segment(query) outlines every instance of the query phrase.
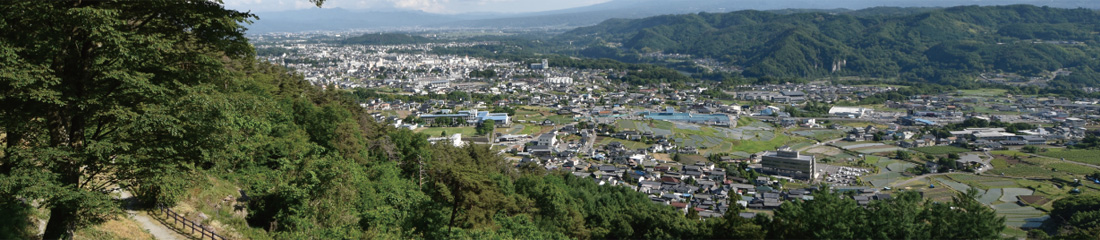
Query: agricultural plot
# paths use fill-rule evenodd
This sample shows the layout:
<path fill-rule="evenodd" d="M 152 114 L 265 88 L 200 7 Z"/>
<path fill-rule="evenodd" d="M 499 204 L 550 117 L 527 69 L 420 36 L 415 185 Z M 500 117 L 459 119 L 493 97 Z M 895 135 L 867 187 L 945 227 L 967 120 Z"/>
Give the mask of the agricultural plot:
<path fill-rule="evenodd" d="M 790 145 L 789 147 L 796 150 L 811 146 L 815 145 L 817 143 L 807 141 L 806 142 L 802 142 L 795 144 Z"/>
<path fill-rule="evenodd" d="M 1060 172 L 1071 173 L 1069 174 L 1085 175 L 1094 173 L 1100 170 L 1100 169 L 1094 168 L 1087 166 L 1077 164 L 1069 163 L 1063 163 L 1057 162 L 1059 163 L 1050 163 L 1045 166 L 1056 170 Z"/>
<path fill-rule="evenodd" d="M 649 147 L 644 143 L 613 138 L 607 137 L 608 138 L 601 137 L 601 139 L 597 139 L 597 143 L 601 145 L 606 145 L 612 142 L 618 142 L 622 143 L 625 148 L 630 149 L 644 149 Z"/>
<path fill-rule="evenodd" d="M 1006 225 L 1016 227 L 1038 227 L 1048 217 L 1046 213 L 1029 206 L 1021 206 L 1016 202 L 1018 196 L 1030 195 L 1035 192 L 1026 188 L 992 188 L 985 190 L 978 188 L 979 194 L 975 200 L 982 203 L 990 206 L 995 209 L 997 215 L 1002 216 L 1006 218 Z M 985 184 L 996 185 L 991 183 L 1001 183 L 998 185 L 1009 185 L 1005 183 L 1012 183 L 1012 185 L 1018 185 L 1013 182 L 984 177 L 962 174 L 953 174 L 948 176 L 953 179 L 961 179 L 966 182 L 977 181 Z M 971 187 L 964 183 L 942 178 L 936 178 L 936 181 L 945 186 L 960 192 L 964 192 Z M 937 200 L 943 196 L 938 195 L 930 195 L 926 193 L 926 198 Z"/>
<path fill-rule="evenodd" d="M 948 188 L 940 187 L 935 188 L 923 190 L 925 198 L 937 202 L 951 202 L 953 198 L 958 194 L 954 191 Z"/>
<path fill-rule="evenodd" d="M 1060 159 L 1064 158 L 1066 160 L 1092 164 L 1096 165 L 1100 165 L 1100 150 L 1080 150 L 1076 149 L 1072 150 L 1062 149 L 1051 149 L 1046 152 L 1039 153 L 1040 155 L 1055 158 Z"/>
<path fill-rule="evenodd" d="M 1031 190 L 1023 188 L 1004 188 L 1002 198 L 1001 196 L 1000 201 L 1005 202 L 1016 202 L 1018 196 L 1027 195 L 1031 195 L 1035 192 Z"/>
<path fill-rule="evenodd" d="M 895 181 L 899 181 L 904 179 L 904 175 L 902 173 L 907 169 L 917 165 L 914 164 L 891 159 L 880 159 L 875 165 L 879 167 L 879 173 L 874 175 L 865 176 L 861 178 L 864 182 L 868 182 L 877 187 L 881 187 L 886 186 Z"/>
<path fill-rule="evenodd" d="M 844 132 L 837 130 L 803 130 L 801 131 L 793 131 L 792 133 L 796 135 L 819 141 L 825 141 L 833 139 L 841 138 L 845 136 Z"/>
<path fill-rule="evenodd" d="M 971 188 L 968 185 L 948 179 L 944 178 L 935 178 L 938 182 L 942 183 L 944 186 L 949 187 L 959 192 L 965 192 L 969 190 Z"/>
<path fill-rule="evenodd" d="M 994 188 L 986 191 L 981 194 L 976 200 L 986 205 L 991 205 L 995 202 L 1001 197 L 1002 193 L 1002 189 L 998 188 Z"/>
<path fill-rule="evenodd" d="M 859 148 L 854 148 L 849 150 L 851 150 L 867 154 L 877 153 L 892 152 L 904 149 L 895 146 L 887 145 L 880 145 L 882 146 L 878 146 Z"/>
<path fill-rule="evenodd" d="M 999 96 L 1003 96 L 1008 91 L 1003 89 L 992 89 L 982 88 L 984 89 L 962 90 L 958 90 L 958 93 L 963 96 L 991 97 Z"/>
<path fill-rule="evenodd" d="M 1050 216 L 1048 216 L 1043 212 L 1034 208 L 1026 206 L 1021 206 L 1014 202 L 1006 202 L 1004 203 L 998 204 L 991 206 L 995 209 L 998 216 L 1002 216 L 1006 218 L 1006 225 L 1019 228 L 1022 227 L 1037 227 Z"/>
<path fill-rule="evenodd" d="M 1063 162 L 1059 160 L 1050 158 L 1018 154 L 1014 153 L 1006 153 L 1014 155 L 1007 155 L 997 154 L 992 162 L 994 168 L 986 173 L 995 174 L 1003 174 L 1004 176 L 1019 177 L 1063 178 L 1071 178 L 1076 177 L 1080 178 L 1080 175 L 1092 173 L 1098 169 L 1067 162 Z"/>
<path fill-rule="evenodd" d="M 869 183 L 875 187 L 883 187 L 887 186 L 891 183 L 895 182 L 895 181 L 903 179 L 905 177 L 899 172 L 887 172 L 869 176 L 860 178 L 865 182 Z"/>
<path fill-rule="evenodd" d="M 838 145 L 845 149 L 849 150 L 853 150 L 859 148 L 865 148 L 881 146 L 885 145 L 886 144 L 878 143 L 859 143 L 861 144 L 843 145 Z"/>

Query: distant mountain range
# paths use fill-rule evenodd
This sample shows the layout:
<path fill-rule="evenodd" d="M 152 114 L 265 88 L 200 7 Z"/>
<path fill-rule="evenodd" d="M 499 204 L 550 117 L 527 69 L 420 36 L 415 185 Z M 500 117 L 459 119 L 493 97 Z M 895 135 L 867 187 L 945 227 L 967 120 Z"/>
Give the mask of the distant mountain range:
<path fill-rule="evenodd" d="M 942 7 L 962 5 L 993 5 L 1026 4 L 1064 8 L 1083 8 L 1100 9 L 1100 1 L 1092 0 L 920 0 L 777 0 L 768 1 L 748 0 L 615 0 L 609 2 L 583 7 L 541 12 L 514 14 L 485 13 L 449 14 L 435 14 L 418 11 L 384 10 L 313 9 L 280 12 L 256 13 L 261 18 L 248 28 L 251 33 L 321 31 L 333 31 L 357 29 L 372 30 L 392 30 L 414 28 L 569 28 L 594 25 L 612 18 L 641 18 L 660 15 L 706 12 L 728 12 L 747 9 L 764 10 L 797 9 L 859 9 L 882 6 L 911 7 Z"/>
<path fill-rule="evenodd" d="M 614 19 L 592 26 L 578 28 L 556 36 L 554 42 L 567 42 L 589 46 L 580 53 L 591 58 L 635 59 L 641 55 L 654 52 L 675 53 L 711 58 L 743 67 L 742 75 L 749 77 L 795 77 L 812 78 L 832 76 L 863 76 L 958 84 L 972 83 L 969 77 L 984 72 L 1004 72 L 1035 76 L 1065 68 L 1075 72 L 1064 82 L 1081 86 L 1097 86 L 1100 82 L 1092 69 L 1100 69 L 1100 61 L 1094 57 L 1100 54 L 1100 10 L 1048 8 L 1028 5 L 1011 5 L 992 7 L 965 6 L 946 8 L 872 8 L 841 13 L 817 12 L 782 14 L 762 11 L 748 10 L 726 13 L 706 13 L 656 16 L 642 19 Z"/>

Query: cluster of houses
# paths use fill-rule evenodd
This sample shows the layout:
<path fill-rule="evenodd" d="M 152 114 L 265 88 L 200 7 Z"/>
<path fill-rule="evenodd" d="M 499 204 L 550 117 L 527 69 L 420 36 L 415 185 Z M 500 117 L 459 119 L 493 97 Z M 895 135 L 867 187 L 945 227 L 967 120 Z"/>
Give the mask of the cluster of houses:
<path fill-rule="evenodd" d="M 735 98 L 742 100 L 759 100 L 780 103 L 798 103 L 810 101 L 817 102 L 833 102 L 843 100 L 858 100 L 872 95 L 878 93 L 897 90 L 893 87 L 835 85 L 823 83 L 815 83 L 797 84 L 789 83 L 787 84 L 778 84 L 756 85 L 739 86 L 739 89 L 745 90 L 734 93 Z"/>

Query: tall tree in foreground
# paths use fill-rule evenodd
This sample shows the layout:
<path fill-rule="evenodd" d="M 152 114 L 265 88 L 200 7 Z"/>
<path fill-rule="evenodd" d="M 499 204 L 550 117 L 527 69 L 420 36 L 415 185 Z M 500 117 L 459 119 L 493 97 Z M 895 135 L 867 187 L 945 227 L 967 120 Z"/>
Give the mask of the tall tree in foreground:
<path fill-rule="evenodd" d="M 118 210 L 105 189 L 116 184 L 138 184 L 162 173 L 204 165 L 202 146 L 209 144 L 200 135 L 207 132 L 185 123 L 211 118 L 200 113 L 182 113 L 202 102 L 187 97 L 210 91 L 231 81 L 223 64 L 223 57 L 235 58 L 251 56 L 251 47 L 243 36 L 244 28 L 239 24 L 251 18 L 251 14 L 224 9 L 219 2 L 201 0 L 179 1 L 68 1 L 5 1 L 0 4 L 0 82 L 0 129 L 5 135 L 5 150 L 0 162 L 0 181 L 6 182 L 2 195 L 41 199 L 51 213 L 44 234 L 44 239 L 58 239 L 74 228 L 108 219 Z"/>

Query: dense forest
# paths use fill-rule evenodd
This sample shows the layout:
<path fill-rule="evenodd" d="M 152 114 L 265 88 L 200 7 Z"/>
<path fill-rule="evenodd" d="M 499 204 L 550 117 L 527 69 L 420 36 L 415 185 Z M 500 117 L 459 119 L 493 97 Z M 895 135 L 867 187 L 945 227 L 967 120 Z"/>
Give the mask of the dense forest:
<path fill-rule="evenodd" d="M 43 239 L 64 239 L 72 231 L 122 217 L 122 201 L 112 197 L 113 188 L 122 187 L 134 193 L 143 206 L 175 205 L 215 181 L 233 183 L 248 195 L 246 215 L 227 223 L 249 239 L 452 239 L 626 239 L 713 239 L 814 238 L 837 239 L 872 238 L 975 239 L 997 238 L 1005 220 L 965 194 L 951 202 L 937 203 L 922 200 L 917 192 L 901 192 L 894 198 L 863 207 L 824 186 L 814 193 L 815 200 L 784 203 L 772 217 L 741 218 L 736 207 L 721 218 L 699 219 L 693 210 L 683 211 L 651 201 L 647 196 L 628 188 L 597 185 L 593 180 L 528 165 L 515 166 L 484 146 L 454 147 L 448 144 L 429 144 L 424 135 L 379 124 L 357 104 L 355 92 L 319 89 L 288 69 L 258 61 L 241 24 L 253 17 L 206 1 L 8 1 L 0 6 L 0 97 L 0 133 L 3 137 L 0 179 L 0 239 L 25 239 L 37 236 L 36 218 L 47 222 Z M 1082 206 L 1092 212 L 1064 212 L 1070 224 L 1083 222 L 1073 214 L 1095 214 L 1095 204 Z"/>
<path fill-rule="evenodd" d="M 1096 46 L 1100 41 L 1100 13 L 1086 9 L 1063 9 L 1022 5 L 988 7 L 966 6 L 941 9 L 912 9 L 878 8 L 838 13 L 793 11 L 789 14 L 749 10 L 727 13 L 706 13 L 660 16 L 634 20 L 613 19 L 592 27 L 583 27 L 558 36 L 559 40 L 589 45 L 589 49 L 581 51 L 585 56 L 631 58 L 650 52 L 680 53 L 715 59 L 744 67 L 743 75 L 747 77 L 800 77 L 855 76 L 904 79 L 902 80 L 951 84 L 972 79 L 982 72 L 1002 72 L 1033 76 L 1063 68 L 1076 72 L 1093 72 L 1100 64 L 1096 57 L 1100 52 Z M 1086 77 L 1068 77 L 1060 80 L 1068 84 L 1097 86 L 1099 79 Z"/>

